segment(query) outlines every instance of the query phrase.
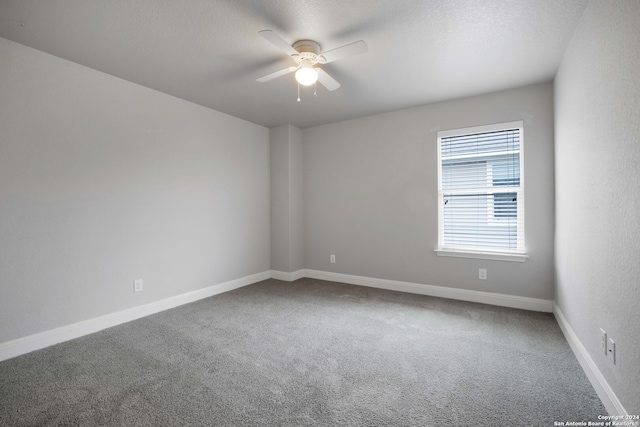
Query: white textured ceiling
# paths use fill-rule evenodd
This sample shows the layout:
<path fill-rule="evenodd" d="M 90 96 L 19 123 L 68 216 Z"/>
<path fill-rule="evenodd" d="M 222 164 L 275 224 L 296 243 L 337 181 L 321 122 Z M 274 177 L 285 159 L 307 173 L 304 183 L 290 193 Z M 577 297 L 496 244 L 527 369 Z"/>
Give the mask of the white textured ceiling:
<path fill-rule="evenodd" d="M 0 36 L 121 78 L 269 127 L 290 124 L 303 128 L 403 108 L 546 81 L 553 79 L 565 48 L 589 0 L 115 0 L 0 0 Z M 333 93 L 319 86 L 317 98 L 309 88 L 301 90 L 302 102 L 296 102 L 297 86 L 292 74 L 264 83 L 256 82 L 256 78 L 292 64 L 291 60 L 257 34 L 262 29 L 272 29 L 291 43 L 300 39 L 316 39 L 325 51 L 362 39 L 370 46 L 367 54 L 325 65 L 324 69 L 343 85 Z"/>

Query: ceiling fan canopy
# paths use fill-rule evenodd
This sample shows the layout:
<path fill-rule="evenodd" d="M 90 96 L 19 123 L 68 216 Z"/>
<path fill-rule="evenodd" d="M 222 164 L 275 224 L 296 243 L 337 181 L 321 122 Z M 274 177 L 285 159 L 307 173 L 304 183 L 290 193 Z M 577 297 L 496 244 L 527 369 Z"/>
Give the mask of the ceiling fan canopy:
<path fill-rule="evenodd" d="M 319 82 L 330 91 L 336 90 L 340 87 L 339 83 L 318 65 L 324 65 L 338 60 L 365 53 L 369 50 L 365 42 L 361 40 L 322 53 L 320 44 L 312 40 L 300 40 L 290 45 L 284 39 L 274 32 L 270 30 L 263 30 L 258 33 L 268 41 L 287 55 L 289 55 L 296 65 L 282 69 L 258 78 L 257 81 L 261 82 L 265 82 L 290 73 L 295 72 L 295 76 L 298 83 L 307 86 Z"/>

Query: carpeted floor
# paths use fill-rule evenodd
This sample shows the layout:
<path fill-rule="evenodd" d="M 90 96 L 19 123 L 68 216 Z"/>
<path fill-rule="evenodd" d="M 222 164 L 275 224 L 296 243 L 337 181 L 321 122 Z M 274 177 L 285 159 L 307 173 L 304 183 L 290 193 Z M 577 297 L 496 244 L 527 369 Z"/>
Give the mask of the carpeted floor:
<path fill-rule="evenodd" d="M 552 315 L 307 279 L 291 283 L 269 280 L 193 303 L 0 363 L 0 426 L 46 425 L 165 426 L 179 425 L 238 426 L 553 426 L 555 421 L 593 421 L 607 413 L 575 358 Z"/>

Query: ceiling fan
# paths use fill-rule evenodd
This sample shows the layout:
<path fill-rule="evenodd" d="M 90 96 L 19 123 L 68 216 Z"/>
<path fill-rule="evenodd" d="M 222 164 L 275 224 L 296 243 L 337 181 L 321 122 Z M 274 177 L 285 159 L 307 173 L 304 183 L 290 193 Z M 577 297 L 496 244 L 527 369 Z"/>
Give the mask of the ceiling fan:
<path fill-rule="evenodd" d="M 324 70 L 318 66 L 349 57 L 365 53 L 368 51 L 367 44 L 361 40 L 322 53 L 319 43 L 311 40 L 300 40 L 291 45 L 276 33 L 270 30 L 259 31 L 260 35 L 292 58 L 296 65 L 268 74 L 257 79 L 260 82 L 265 82 L 290 73 L 295 72 L 295 77 L 298 83 L 307 86 L 319 82 L 330 91 L 338 89 L 341 85 Z M 299 95 L 297 100 L 300 101 Z"/>

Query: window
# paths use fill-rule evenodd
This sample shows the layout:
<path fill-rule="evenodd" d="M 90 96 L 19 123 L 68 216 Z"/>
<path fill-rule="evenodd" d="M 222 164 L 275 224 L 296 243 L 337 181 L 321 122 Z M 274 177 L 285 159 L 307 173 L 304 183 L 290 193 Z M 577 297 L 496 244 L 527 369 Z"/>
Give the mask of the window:
<path fill-rule="evenodd" d="M 515 122 L 438 132 L 438 203 L 439 209 L 438 222 L 438 255 L 472 257 L 519 261 L 526 260 L 524 244 L 524 191 L 522 179 L 523 125 L 520 121 Z"/>

